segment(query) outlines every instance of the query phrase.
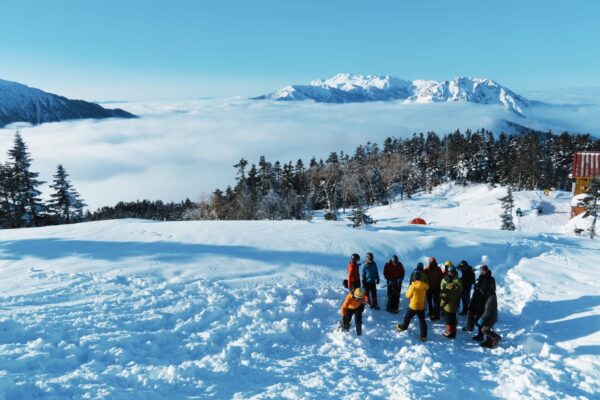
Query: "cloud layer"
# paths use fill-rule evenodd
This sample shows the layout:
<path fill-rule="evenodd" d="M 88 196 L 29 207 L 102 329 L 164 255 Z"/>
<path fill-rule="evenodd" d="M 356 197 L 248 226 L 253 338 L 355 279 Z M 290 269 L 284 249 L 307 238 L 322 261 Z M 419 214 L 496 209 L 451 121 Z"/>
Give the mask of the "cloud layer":
<path fill-rule="evenodd" d="M 70 174 L 74 184 L 92 209 L 122 200 L 150 199 L 181 200 L 187 197 L 195 200 L 205 193 L 234 182 L 234 164 L 243 157 L 254 163 L 260 155 L 285 162 L 292 160 L 327 157 L 329 152 L 343 150 L 351 153 L 357 145 L 372 141 L 380 143 L 388 136 L 399 137 L 432 130 L 442 134 L 458 129 L 493 128 L 499 118 L 505 118 L 509 115 L 500 107 L 476 105 L 467 103 L 421 104 L 384 103 L 352 104 L 283 103 L 230 99 L 177 102 L 132 103 L 110 104 L 142 116 L 134 120 L 83 120 L 20 128 L 34 159 L 33 169 L 40 172 L 42 180 L 50 181 L 58 163 L 62 163 Z M 577 107 L 569 111 L 565 126 L 576 124 L 597 133 L 600 122 L 598 106 L 585 108 Z M 12 142 L 15 127 L 0 130 L 0 152 L 6 153 Z M 554 111 L 543 118 L 551 120 L 560 118 Z"/>

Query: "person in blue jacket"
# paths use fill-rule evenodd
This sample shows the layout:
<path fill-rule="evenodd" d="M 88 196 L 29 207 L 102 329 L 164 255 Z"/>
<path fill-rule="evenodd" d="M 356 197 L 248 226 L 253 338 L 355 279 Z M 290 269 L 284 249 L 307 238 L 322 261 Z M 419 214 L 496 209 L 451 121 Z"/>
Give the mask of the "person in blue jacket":
<path fill-rule="evenodd" d="M 373 254 L 369 252 L 366 256 L 366 260 L 362 272 L 362 281 L 363 287 L 369 300 L 369 306 L 374 309 L 379 310 L 380 308 L 377 301 L 377 288 L 376 286 L 380 281 L 377 264 L 375 263 Z"/>

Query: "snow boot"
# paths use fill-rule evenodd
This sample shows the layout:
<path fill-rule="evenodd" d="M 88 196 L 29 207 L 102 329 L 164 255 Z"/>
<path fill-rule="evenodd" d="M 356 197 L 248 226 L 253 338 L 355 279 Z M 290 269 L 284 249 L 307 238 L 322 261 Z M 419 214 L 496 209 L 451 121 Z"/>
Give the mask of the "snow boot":
<path fill-rule="evenodd" d="M 502 337 L 492 330 L 490 328 L 487 332 L 487 340 L 485 341 L 489 341 L 492 346 L 492 347 L 496 347 L 502 338 Z"/>
<path fill-rule="evenodd" d="M 397 324 L 396 326 L 396 330 L 400 332 L 404 332 L 406 329 L 402 327 L 402 325 L 401 324 Z"/>
<path fill-rule="evenodd" d="M 449 324 L 446 325 L 446 331 L 442 334 L 446 337 L 450 339 L 452 339 L 456 337 L 456 331 L 454 326 Z"/>
<path fill-rule="evenodd" d="M 357 325 L 356 328 L 356 334 L 359 336 L 363 335 L 362 334 L 362 325 Z"/>
<path fill-rule="evenodd" d="M 426 342 L 427 341 L 427 337 L 420 337 L 420 341 L 422 342 Z"/>
<path fill-rule="evenodd" d="M 482 341 L 484 338 L 484 336 L 482 332 L 479 332 L 477 335 L 473 336 L 473 340 L 480 341 Z"/>
<path fill-rule="evenodd" d="M 484 342 L 483 340 L 481 344 L 480 342 L 480 346 L 487 348 L 492 348 L 496 347 L 496 345 L 492 339 L 488 337 Z"/>
<path fill-rule="evenodd" d="M 376 304 L 372 306 L 374 307 L 373 308 L 376 310 L 380 310 L 380 306 Z"/>

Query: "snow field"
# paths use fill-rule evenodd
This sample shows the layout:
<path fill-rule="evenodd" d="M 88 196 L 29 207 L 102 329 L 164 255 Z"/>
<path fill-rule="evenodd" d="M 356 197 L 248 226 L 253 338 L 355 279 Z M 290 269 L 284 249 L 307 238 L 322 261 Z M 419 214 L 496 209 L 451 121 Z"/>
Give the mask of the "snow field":
<path fill-rule="evenodd" d="M 352 229 L 342 222 L 191 222 L 173 223 L 125 220 L 43 228 L 0 231 L 0 398 L 162 399 L 167 398 L 299 399 L 314 398 L 350 399 L 477 398 L 592 399 L 599 393 L 600 242 L 559 235 L 478 229 L 474 220 L 469 227 L 407 225 L 399 202 L 386 210 L 388 218 L 367 229 Z M 396 253 L 409 273 L 416 263 L 433 255 L 439 260 L 487 262 L 497 280 L 500 312 L 497 330 L 504 338 L 499 349 L 484 350 L 461 329 L 453 342 L 440 335 L 445 324 L 428 322 L 428 343 L 419 342 L 416 317 L 406 333 L 397 333 L 393 327 L 404 315 L 407 300 L 402 296 L 400 314 L 366 310 L 362 337 L 336 331 L 345 292 L 341 285 L 350 253 L 364 254 L 373 251 L 381 274 L 386 260 Z M 455 188 L 438 193 L 437 206 L 429 209 L 441 221 L 453 220 L 441 210 L 454 211 L 485 196 L 483 187 Z M 492 219 L 492 212 L 479 208 L 480 225 Z M 379 287 L 379 304 L 385 309 L 385 288 Z M 414 209 L 427 200 L 418 197 L 409 205 Z M 548 199 L 559 210 L 562 199 Z"/>

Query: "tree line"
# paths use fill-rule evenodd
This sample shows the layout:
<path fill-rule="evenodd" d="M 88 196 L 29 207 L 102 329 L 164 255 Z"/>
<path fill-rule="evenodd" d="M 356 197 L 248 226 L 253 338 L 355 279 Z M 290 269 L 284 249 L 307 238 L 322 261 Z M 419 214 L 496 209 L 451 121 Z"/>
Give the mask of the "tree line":
<path fill-rule="evenodd" d="M 236 171 L 235 185 L 215 190 L 209 198 L 199 203 L 193 217 L 199 219 L 244 220 L 259 219 L 310 219 L 314 210 L 325 210 L 325 219 L 337 219 L 339 212 L 348 209 L 363 209 L 367 206 L 388 204 L 393 198 L 410 196 L 419 191 L 427 191 L 444 182 L 453 181 L 463 185 L 469 182 L 507 185 L 516 190 L 528 190 L 552 188 L 569 191 L 572 183 L 569 177 L 574 152 L 578 150 L 600 150 L 600 141 L 587 134 L 554 134 L 550 132 L 529 132 L 517 135 L 501 133 L 496 137 L 489 130 L 482 129 L 474 131 L 456 131 L 441 137 L 434 132 L 416 133 L 408 138 L 387 138 L 381 147 L 376 143 L 369 142 L 356 148 L 353 154 L 333 152 L 324 160 L 313 158 L 306 164 L 300 159 L 295 162 L 268 161 L 263 155 L 255 165 L 242 158 L 234 167 Z"/>
<path fill-rule="evenodd" d="M 587 134 L 554 134 L 550 132 L 529 132 L 517 135 L 501 133 L 496 137 L 489 130 L 481 129 L 476 131 L 456 131 L 441 137 L 434 132 L 416 133 L 408 138 L 387 138 L 381 146 L 371 142 L 358 146 L 353 153 L 332 152 L 325 160 L 313 158 L 306 163 L 302 159 L 292 162 L 269 161 L 262 155 L 255 165 L 242 158 L 235 166 L 235 184 L 214 191 L 207 198 L 197 201 L 166 202 L 145 200 L 132 202 L 122 202 L 83 213 L 85 204 L 70 182 L 63 166 L 59 164 L 50 187 L 53 191 L 48 202 L 41 201 L 39 174 L 31 171 L 31 157 L 21 136 L 17 131 L 7 162 L 0 165 L 0 226 L 8 228 L 123 218 L 139 218 L 161 220 L 186 220 L 209 219 L 227 220 L 280 219 L 311 219 L 315 210 L 324 210 L 326 219 L 336 220 L 340 212 L 353 209 L 355 223 L 363 222 L 366 206 L 387 204 L 397 197 L 409 197 L 419 191 L 427 191 L 444 182 L 503 184 L 518 190 L 551 189 L 570 190 L 571 182 L 569 177 L 574 151 L 600 150 L 600 141 Z"/>

